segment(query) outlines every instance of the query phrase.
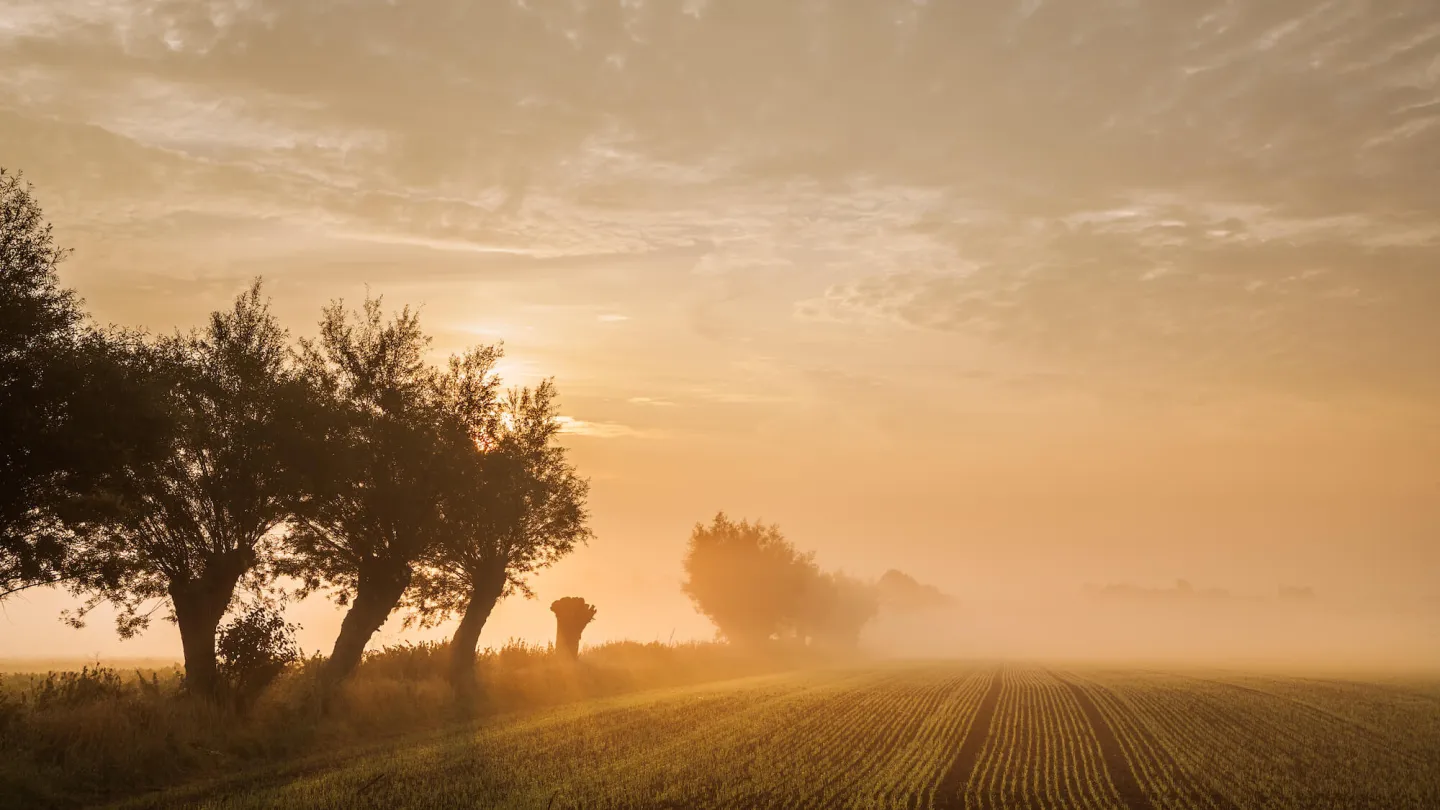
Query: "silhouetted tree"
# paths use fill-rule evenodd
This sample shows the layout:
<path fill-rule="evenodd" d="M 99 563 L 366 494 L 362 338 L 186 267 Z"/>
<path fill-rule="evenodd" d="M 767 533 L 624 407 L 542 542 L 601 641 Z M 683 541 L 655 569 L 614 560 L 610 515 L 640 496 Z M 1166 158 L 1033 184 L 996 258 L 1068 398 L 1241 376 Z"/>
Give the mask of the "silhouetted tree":
<path fill-rule="evenodd" d="M 162 421 L 148 406 L 147 392 L 123 372 L 131 336 L 102 334 L 87 327 L 74 293 L 60 287 L 56 270 L 65 253 L 57 245 L 28 184 L 0 168 L 0 599 L 23 588 L 53 583 L 69 575 L 70 533 L 61 514 L 77 499 L 91 495 L 116 478 L 128 459 L 153 449 L 152 442 Z"/>
<path fill-rule="evenodd" d="M 266 578 L 281 526 L 291 517 L 301 493 L 293 461 L 307 395 L 290 363 L 286 332 L 276 323 L 257 279 L 228 311 L 214 312 L 205 331 L 159 339 L 145 349 L 145 373 L 168 392 L 164 400 L 169 426 L 162 456 L 129 466 L 118 497 L 86 512 L 78 522 L 73 589 L 90 597 L 70 618 L 76 625 L 95 605 L 106 601 L 117 606 L 119 633 L 125 638 L 144 628 L 155 611 L 166 604 L 180 631 L 189 690 L 214 696 L 216 631 L 243 577 L 251 576 L 257 585 Z"/>
<path fill-rule="evenodd" d="M 584 630 L 597 614 L 597 609 L 579 597 L 564 597 L 551 603 L 551 611 L 557 616 L 556 652 L 563 657 L 573 661 L 578 659 L 581 636 Z"/>
<path fill-rule="evenodd" d="M 458 485 L 455 445 L 469 440 L 467 429 L 448 416 L 436 396 L 436 373 L 422 361 L 429 339 L 421 331 L 417 314 L 406 308 L 386 321 L 379 299 L 367 298 L 360 311 L 348 314 L 341 301 L 324 309 L 318 340 L 301 342 L 303 373 L 324 404 L 311 433 L 322 438 L 314 447 L 308 474 L 311 497 L 290 535 L 290 552 L 280 569 L 303 580 L 302 594 L 324 586 L 334 589 L 336 601 L 349 606 L 323 676 L 331 687 L 347 677 L 359 663 L 368 641 L 386 620 L 410 584 L 415 562 L 439 538 L 443 503 L 451 487 Z M 495 356 L 481 353 L 474 375 L 486 376 Z"/>
<path fill-rule="evenodd" d="M 820 575 L 811 555 L 798 552 L 775 527 L 747 521 L 734 522 L 721 512 L 708 527 L 700 523 L 694 527 L 684 562 L 686 577 L 682 587 L 700 612 L 713 620 L 720 633 L 733 642 L 755 644 L 779 635 L 793 634 L 800 624 L 808 587 Z"/>
<path fill-rule="evenodd" d="M 473 355 L 453 359 L 440 387 L 442 399 L 470 428 L 475 439 L 446 503 L 442 537 L 417 571 L 410 603 L 422 625 L 433 625 L 457 613 L 462 617 L 451 640 L 451 683 L 462 700 L 475 693 L 475 652 L 481 632 L 497 601 L 517 591 L 531 598 L 527 577 L 564 556 L 590 537 L 585 501 L 589 485 L 579 477 L 555 440 L 559 430 L 553 381 L 545 381 L 534 389 L 511 390 L 499 411 L 478 405 L 493 401 L 494 379 L 480 376 L 491 366 L 491 358 Z"/>

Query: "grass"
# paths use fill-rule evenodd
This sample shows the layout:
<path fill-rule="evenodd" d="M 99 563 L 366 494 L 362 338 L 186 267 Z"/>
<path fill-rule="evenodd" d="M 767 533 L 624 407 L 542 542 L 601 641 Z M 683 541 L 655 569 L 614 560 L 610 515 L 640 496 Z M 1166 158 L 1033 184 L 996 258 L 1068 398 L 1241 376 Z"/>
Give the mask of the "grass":
<path fill-rule="evenodd" d="M 1418 810 L 1440 806 L 1440 701 L 1429 681 L 1413 691 L 1390 684 L 1256 675 L 928 663 L 835 669 L 751 677 L 721 683 L 673 687 L 496 714 L 475 723 L 251 771 L 131 800 L 125 808 L 422 808 L 459 806 L 509 808 L 831 808 L 1159 808 L 1185 810 L 1255 808 Z M 960 750 L 976 751 L 960 785 L 945 784 Z"/>
<path fill-rule="evenodd" d="M 0 675 L 0 807 L 63 807 L 88 806 L 237 772 L 283 766 L 394 744 L 408 736 L 439 734 L 508 713 L 797 666 L 814 658 L 803 650 L 778 650 L 764 656 L 742 655 L 722 644 L 641 644 L 625 642 L 587 648 L 578 664 L 560 660 L 547 648 L 515 643 L 484 651 L 476 664 L 485 695 L 479 705 L 460 713 L 446 680 L 448 649 L 444 644 L 406 645 L 371 653 L 325 714 L 320 711 L 317 688 L 318 658 L 288 671 L 245 716 L 183 696 L 179 669 L 124 671 L 88 665 L 77 671 Z"/>

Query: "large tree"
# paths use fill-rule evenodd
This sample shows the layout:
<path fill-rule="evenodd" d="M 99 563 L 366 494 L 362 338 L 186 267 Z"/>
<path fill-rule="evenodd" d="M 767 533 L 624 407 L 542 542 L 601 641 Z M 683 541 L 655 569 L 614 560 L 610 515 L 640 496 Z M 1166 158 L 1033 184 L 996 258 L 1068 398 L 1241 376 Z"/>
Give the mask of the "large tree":
<path fill-rule="evenodd" d="M 384 624 L 410 584 L 416 562 L 439 539 L 446 493 L 457 484 L 457 447 L 469 441 L 467 429 L 443 407 L 436 372 L 423 361 L 429 340 L 420 327 L 417 313 L 407 308 L 386 320 L 380 299 L 367 298 L 359 312 L 348 312 L 340 301 L 324 309 L 318 340 L 302 342 L 301 358 L 306 377 L 322 402 L 323 425 L 313 431 L 326 437 L 311 455 L 308 488 L 312 496 L 290 535 L 289 554 L 281 569 L 303 580 L 302 592 L 329 587 L 338 603 L 349 606 L 323 676 L 332 688 L 350 674 L 359 663 L 369 639 Z M 478 352 L 472 373 L 481 378 L 490 374 L 496 353 Z M 485 410 L 483 391 L 475 409 Z"/>
<path fill-rule="evenodd" d="M 820 575 L 812 554 L 798 552 L 776 526 L 743 520 L 736 523 L 721 512 L 709 526 L 697 523 L 692 532 L 684 563 L 686 578 L 682 586 L 699 611 L 711 619 L 721 634 L 734 643 L 760 644 L 774 637 L 793 636 L 799 631 L 813 583 Z"/>
<path fill-rule="evenodd" d="M 699 611 L 711 619 L 721 634 L 732 642 L 754 645 L 776 638 L 843 649 L 857 646 L 862 628 L 879 612 L 875 586 L 838 572 L 822 572 L 815 562 L 813 553 L 801 553 L 783 536 L 777 526 L 747 521 L 734 522 L 721 512 L 709 525 L 695 525 L 683 563 L 686 576 L 683 587 Z"/>
<path fill-rule="evenodd" d="M 156 340 L 143 351 L 142 372 L 167 392 L 164 402 L 169 427 L 161 456 L 129 465 L 127 479 L 115 497 L 81 519 L 74 557 L 76 576 L 70 587 L 90 597 L 73 620 L 104 600 L 117 606 L 120 635 L 129 636 L 146 626 L 155 611 L 166 605 L 180 632 L 188 687 L 198 694 L 213 695 L 216 689 L 215 642 L 217 629 L 243 579 L 250 575 L 258 585 L 268 573 L 280 530 L 293 513 L 302 493 L 294 462 L 308 399 L 290 359 L 286 333 L 276 323 L 257 279 L 227 310 L 213 313 L 205 330 Z"/>
<path fill-rule="evenodd" d="M 56 268 L 64 257 L 28 184 L 0 167 L 0 598 L 25 588 L 57 582 L 70 574 L 71 537 L 62 515 L 76 501 L 119 479 L 127 461 L 154 449 L 155 432 L 164 421 L 147 405 L 146 390 L 123 372 L 134 336 L 96 332 L 85 324 L 78 298 L 60 285 Z"/>
<path fill-rule="evenodd" d="M 410 603 L 422 625 L 432 625 L 457 614 L 461 617 L 451 642 L 451 683 L 463 701 L 475 693 L 475 654 L 481 632 L 497 602 L 515 592 L 533 598 L 527 579 L 588 540 L 587 482 L 579 477 L 556 440 L 559 429 L 554 382 L 546 380 L 533 389 L 511 390 L 497 414 L 465 405 L 482 400 L 470 391 L 479 383 L 471 366 L 485 366 L 468 359 L 455 359 L 441 389 L 452 411 L 465 416 L 475 440 L 445 509 L 445 529 L 418 572 Z"/>

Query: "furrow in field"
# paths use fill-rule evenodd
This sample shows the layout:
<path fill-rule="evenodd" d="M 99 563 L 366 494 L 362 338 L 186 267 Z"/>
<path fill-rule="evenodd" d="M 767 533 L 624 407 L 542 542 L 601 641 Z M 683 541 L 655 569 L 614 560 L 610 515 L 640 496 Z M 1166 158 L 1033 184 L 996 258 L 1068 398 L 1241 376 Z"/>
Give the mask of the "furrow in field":
<path fill-rule="evenodd" d="M 989 734 L 999 700 L 1002 687 L 1001 673 L 997 670 L 990 678 L 990 683 L 967 727 L 965 734 L 953 760 L 938 784 L 935 792 L 934 807 L 938 810 L 953 810 L 966 807 L 965 790 L 970 783 Z"/>
<path fill-rule="evenodd" d="M 981 809 L 998 808 L 1107 810 L 1123 806 L 1103 767 L 1101 752 L 1087 720 L 1065 686 L 1042 670 L 1012 666 L 1006 668 L 990 732 L 964 794 L 965 806 Z"/>
<path fill-rule="evenodd" d="M 913 737 L 907 740 L 893 767 L 876 780 L 874 806 L 918 809 L 931 807 L 936 800 L 936 789 L 952 761 L 951 753 L 958 748 L 990 682 L 989 672 L 973 671 L 956 680 L 956 686 L 924 720 Z"/>
<path fill-rule="evenodd" d="M 1138 780 L 1113 729 L 1090 696 L 1076 683 L 1060 678 L 1080 708 L 1100 749 L 1103 764 L 1111 782 L 1124 805 L 1132 810 L 1154 810 L 1154 805 Z"/>
<path fill-rule="evenodd" d="M 1014 738 L 1016 731 L 1011 705 L 1016 699 L 1015 688 L 1003 669 L 999 678 L 1001 684 L 992 721 L 971 778 L 962 788 L 966 807 L 974 806 L 978 810 L 985 810 L 987 797 L 992 791 L 986 787 L 1005 773 L 1003 758 L 1008 751 L 1005 742 Z"/>
<path fill-rule="evenodd" d="M 1081 708 L 1070 693 L 1066 684 L 1051 674 L 1045 673 L 1044 689 L 1057 720 L 1057 732 L 1068 754 L 1063 796 L 1057 807 L 1063 808 L 1069 806 L 1073 795 L 1084 795 L 1088 807 L 1111 808 L 1122 806 L 1122 801 L 1104 765 L 1103 752 Z"/>
<path fill-rule="evenodd" d="M 1089 677 L 1066 673 L 1068 678 L 1087 692 L 1110 724 L 1136 771 L 1137 777 L 1155 805 L 1166 810 L 1237 810 L 1236 805 L 1226 796 L 1204 785 L 1181 766 L 1172 753 L 1143 722 L 1143 718 L 1116 696 L 1112 690 Z"/>

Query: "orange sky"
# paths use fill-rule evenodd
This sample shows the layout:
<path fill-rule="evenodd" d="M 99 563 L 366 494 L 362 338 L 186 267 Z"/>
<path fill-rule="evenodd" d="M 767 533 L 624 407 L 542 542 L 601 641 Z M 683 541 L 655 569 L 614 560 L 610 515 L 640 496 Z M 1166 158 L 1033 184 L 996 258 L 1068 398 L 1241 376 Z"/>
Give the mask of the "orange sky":
<path fill-rule="evenodd" d="M 100 321 L 165 330 L 197 324 L 260 273 L 292 333 L 309 334 L 326 300 L 381 292 L 391 304 L 418 303 L 440 354 L 503 337 L 508 381 L 558 378 L 575 458 L 592 481 L 596 542 L 535 581 L 540 600 L 503 604 L 484 636 L 549 638 L 551 598 L 578 593 L 601 609 L 586 639 L 708 636 L 677 587 L 688 527 L 718 511 L 775 521 L 825 565 L 869 577 L 896 566 L 970 600 L 1078 592 L 1084 583 L 1192 581 L 1260 595 L 1303 583 L 1336 601 L 1440 615 L 1440 162 L 1440 10 L 1428 0 L 1358 3 L 919 2 L 678 2 L 327 4 L 243 0 L 11 0 L 0 13 L 0 164 L 26 172 L 73 255 L 62 271 Z M 169 654 L 179 646 L 168 624 L 121 645 L 103 618 L 76 632 L 54 620 L 66 596 L 36 592 L 2 606 L 0 650 L 32 654 Z M 315 598 L 294 608 L 306 648 L 329 647 L 339 615 Z"/>

